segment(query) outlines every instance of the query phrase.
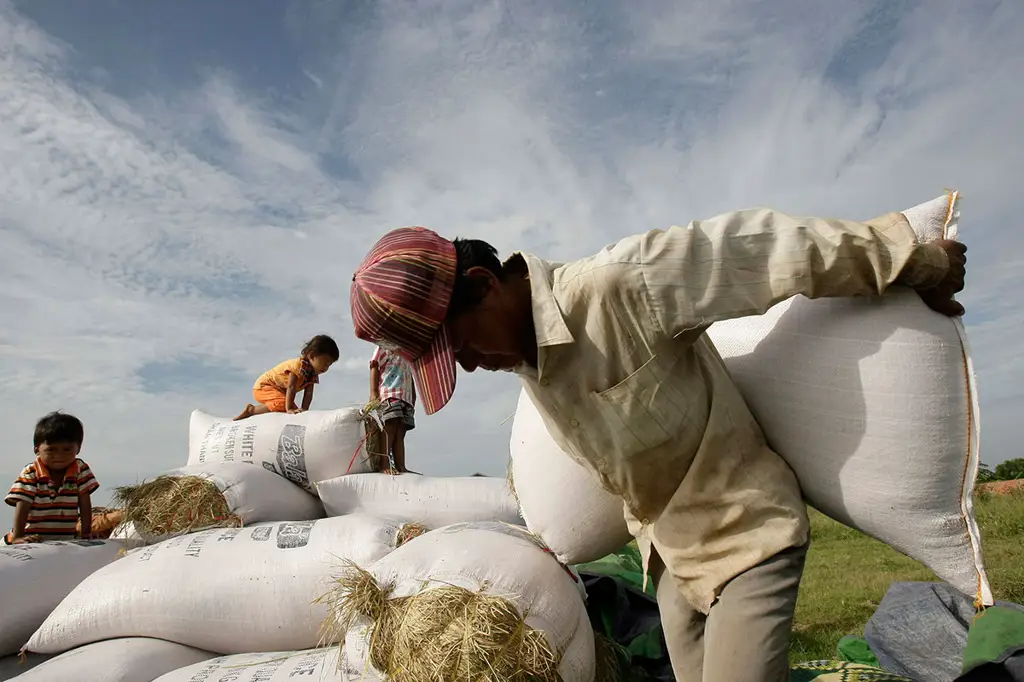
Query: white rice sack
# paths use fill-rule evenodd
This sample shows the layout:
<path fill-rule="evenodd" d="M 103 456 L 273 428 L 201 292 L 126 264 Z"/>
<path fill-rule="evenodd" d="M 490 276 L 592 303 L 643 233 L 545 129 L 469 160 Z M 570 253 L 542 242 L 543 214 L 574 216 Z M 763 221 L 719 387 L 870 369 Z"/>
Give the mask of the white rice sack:
<path fill-rule="evenodd" d="M 253 463 L 286 478 L 314 495 L 316 482 L 352 473 L 365 473 L 371 471 L 365 443 L 365 429 L 358 408 L 347 408 L 330 411 L 310 411 L 298 414 L 267 413 L 236 422 L 228 418 L 218 418 L 195 409 L 190 418 L 188 465 L 224 462 Z"/>
<path fill-rule="evenodd" d="M 341 581 L 335 604 L 333 617 L 339 619 L 342 628 L 350 624 L 344 644 L 351 665 L 400 682 L 428 679 L 416 666 L 430 668 L 432 674 L 448 673 L 446 679 L 455 679 L 454 671 L 433 667 L 433 660 L 444 660 L 454 667 L 459 660 L 463 672 L 493 665 L 495 660 L 484 660 L 480 651 L 497 644 L 506 660 L 518 660 L 516 633 L 526 632 L 541 636 L 552 656 L 562 682 L 592 682 L 595 675 L 594 635 L 581 594 L 579 576 L 560 563 L 526 529 L 498 522 L 456 524 L 427 533 L 404 545 L 369 567 L 366 575 L 376 587 L 369 587 L 365 579 L 355 575 L 359 587 L 352 588 L 352 572 Z M 469 603 L 444 620 L 425 621 L 436 609 L 439 589 L 472 600 L 499 597 L 510 603 L 517 624 L 502 621 L 507 629 L 489 627 L 485 622 L 499 609 Z M 386 600 L 372 599 L 361 603 L 386 604 L 376 617 L 359 612 L 359 602 L 374 592 Z M 374 660 L 390 660 L 391 670 L 373 669 Z M 390 624 L 383 630 L 400 635 L 372 634 L 380 624 Z M 379 647 L 380 658 L 371 655 L 371 647 Z M 418 644 L 409 644 L 416 636 L 425 639 Z M 492 639 L 480 633 L 490 629 Z M 501 679 L 499 670 L 495 670 L 493 679 Z"/>
<path fill-rule="evenodd" d="M 365 567 L 395 548 L 398 524 L 360 514 L 323 520 L 258 524 L 243 528 L 209 529 L 130 551 L 125 557 L 93 574 L 66 597 L 29 640 L 27 650 L 42 653 L 57 653 L 92 642 L 119 637 L 156 637 L 221 654 L 306 649 L 319 644 L 319 628 L 329 609 L 313 602 L 329 590 L 331 579 L 346 559 Z"/>
<path fill-rule="evenodd" d="M 156 678 L 155 682 L 292 682 L 298 679 L 313 682 L 380 682 L 380 678 L 371 673 L 365 673 L 349 664 L 344 653 L 337 647 L 329 647 L 290 652 L 279 652 L 225 656 L 179 669 Z"/>
<path fill-rule="evenodd" d="M 528 529 L 543 540 L 562 562 L 570 565 L 594 561 L 619 550 L 632 539 L 625 522 L 623 500 L 602 488 L 598 480 L 560 448 L 548 431 L 539 412 L 524 389 L 520 396 L 514 419 L 510 443 L 512 477 L 522 516 Z"/>
<path fill-rule="evenodd" d="M 790 300 L 772 308 L 766 315 L 715 323 L 708 332 L 772 446 L 792 467 L 809 502 L 830 517 L 870 535 L 930 567 L 939 577 L 963 592 L 991 604 L 992 597 L 982 559 L 979 533 L 972 505 L 973 488 L 979 464 L 979 432 L 977 390 L 964 324 L 928 309 L 914 291 L 896 288 L 881 298 Z M 922 241 L 955 237 L 959 212 L 956 192 L 904 212 Z"/>
<path fill-rule="evenodd" d="M 46 661 L 17 677 L 18 682 L 152 682 L 165 673 L 213 658 L 215 654 L 159 639 L 145 638 L 122 638 L 98 642 L 74 649 Z"/>
<path fill-rule="evenodd" d="M 162 476 L 171 477 L 194 476 L 211 481 L 223 495 L 230 513 L 236 516 L 243 526 L 266 521 L 301 521 L 318 519 L 324 517 L 324 510 L 319 499 L 263 468 L 244 463 L 225 462 L 182 467 L 167 472 Z M 134 523 L 130 529 L 148 543 L 157 542 L 177 533 L 159 533 Z M 200 523 L 192 528 L 193 531 L 209 527 L 229 525 L 222 520 L 212 521 L 208 523 Z M 190 509 L 180 509 L 181 513 L 192 513 Z M 128 528 L 124 527 L 120 534 L 127 534 Z M 159 505 L 161 500 L 157 499 L 152 502 Z"/>
<path fill-rule="evenodd" d="M 18 652 L 55 607 L 81 582 L 97 570 L 116 560 L 124 546 L 115 540 L 68 540 L 5 546 L 0 546 L 0 593 L 3 597 L 0 613 L 0 656 Z"/>
<path fill-rule="evenodd" d="M 317 484 L 317 490 L 329 517 L 355 513 L 364 513 L 412 521 L 430 528 L 437 528 L 459 522 L 498 521 L 516 524 L 521 523 L 518 507 L 504 479 L 483 477 L 468 477 L 438 478 L 407 474 L 395 476 L 387 474 L 370 473 L 338 477 Z"/>

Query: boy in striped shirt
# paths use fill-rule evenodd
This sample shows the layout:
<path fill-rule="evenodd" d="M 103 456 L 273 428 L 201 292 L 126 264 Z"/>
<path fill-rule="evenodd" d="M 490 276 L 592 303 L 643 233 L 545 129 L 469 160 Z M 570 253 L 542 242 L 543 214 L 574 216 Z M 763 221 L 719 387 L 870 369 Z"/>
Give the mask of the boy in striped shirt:
<path fill-rule="evenodd" d="M 92 508 L 91 495 L 99 485 L 87 464 L 78 457 L 84 437 L 83 422 L 71 415 L 55 412 L 45 416 L 37 422 L 34 437 L 35 460 L 24 469 L 6 496 L 6 504 L 15 507 L 14 529 L 4 537 L 5 545 L 76 538 L 79 519 L 81 521 L 81 537 L 91 537 Z"/>

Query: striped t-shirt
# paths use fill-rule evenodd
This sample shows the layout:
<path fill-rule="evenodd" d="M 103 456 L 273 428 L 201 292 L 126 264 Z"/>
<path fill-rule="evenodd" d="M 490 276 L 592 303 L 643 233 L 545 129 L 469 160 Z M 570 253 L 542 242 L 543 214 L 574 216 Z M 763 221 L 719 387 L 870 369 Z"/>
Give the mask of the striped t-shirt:
<path fill-rule="evenodd" d="M 411 406 L 416 406 L 416 396 L 413 371 L 411 363 L 393 352 L 377 347 L 371 359 L 371 367 L 375 362 L 378 366 L 379 378 L 379 398 L 383 403 L 390 399 L 403 401 Z"/>
<path fill-rule="evenodd" d="M 59 485 L 53 482 L 49 471 L 43 462 L 38 458 L 24 469 L 8 493 L 5 500 L 8 505 L 16 506 L 19 501 L 31 504 L 25 531 L 25 535 L 39 535 L 43 540 L 76 537 L 79 518 L 79 495 L 90 494 L 98 489 L 99 485 L 89 467 L 83 460 L 77 459 L 65 471 L 63 480 Z"/>

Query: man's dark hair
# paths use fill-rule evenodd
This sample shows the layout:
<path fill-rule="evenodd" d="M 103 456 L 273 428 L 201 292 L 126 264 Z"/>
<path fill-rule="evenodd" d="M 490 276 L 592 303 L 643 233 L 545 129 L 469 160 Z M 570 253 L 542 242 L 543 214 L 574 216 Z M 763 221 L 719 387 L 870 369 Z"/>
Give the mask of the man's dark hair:
<path fill-rule="evenodd" d="M 456 238 L 453 242 L 457 257 L 456 277 L 448 310 L 449 318 L 469 310 L 481 302 L 485 293 L 480 287 L 479 283 L 467 277 L 467 270 L 476 267 L 485 268 L 499 278 L 503 279 L 503 268 L 495 247 L 481 240 Z"/>
<path fill-rule="evenodd" d="M 339 360 L 340 356 L 339 348 L 335 341 L 329 336 L 325 335 L 317 335 L 308 341 L 304 346 L 301 353 L 305 357 L 310 357 L 320 355 L 324 355 L 329 357 L 335 361 Z"/>
<path fill-rule="evenodd" d="M 56 411 L 46 415 L 37 422 L 34 434 L 34 448 L 44 444 L 74 443 L 80 446 L 84 439 L 84 428 L 82 423 L 77 417 Z"/>

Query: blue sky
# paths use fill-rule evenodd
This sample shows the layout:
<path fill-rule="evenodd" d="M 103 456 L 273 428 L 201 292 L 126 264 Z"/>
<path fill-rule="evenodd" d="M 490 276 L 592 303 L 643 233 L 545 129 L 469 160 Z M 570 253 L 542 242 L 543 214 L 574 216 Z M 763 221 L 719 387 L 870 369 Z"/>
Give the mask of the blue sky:
<path fill-rule="evenodd" d="M 296 354 L 306 338 L 322 331 L 340 340 L 344 359 L 317 391 L 316 408 L 361 404 L 367 394 L 369 346 L 353 338 L 347 306 L 351 273 L 375 238 L 397 225 L 425 224 L 448 236 L 472 236 L 558 260 L 587 255 L 619 237 L 752 205 L 862 219 L 929 200 L 951 186 L 964 192 L 962 233 L 971 248 L 966 317 L 982 389 L 983 459 L 991 464 L 1021 454 L 1016 424 L 1024 410 L 1021 288 L 1024 256 L 1021 141 L 1024 6 L 1019 2 L 933 0 L 825 3 L 815 0 L 621 3 L 312 1 L 124 1 L 0 0 L 0 317 L 0 376 L 9 390 L 0 419 L 0 473 L 10 479 L 30 459 L 32 423 L 56 407 L 81 415 L 88 431 L 84 455 L 108 489 L 185 463 L 190 410 L 231 415 L 249 399 L 252 382 L 266 367 Z M 456 402 L 411 434 L 410 465 L 417 470 L 444 475 L 503 472 L 518 387 L 514 376 L 462 376 Z"/>

